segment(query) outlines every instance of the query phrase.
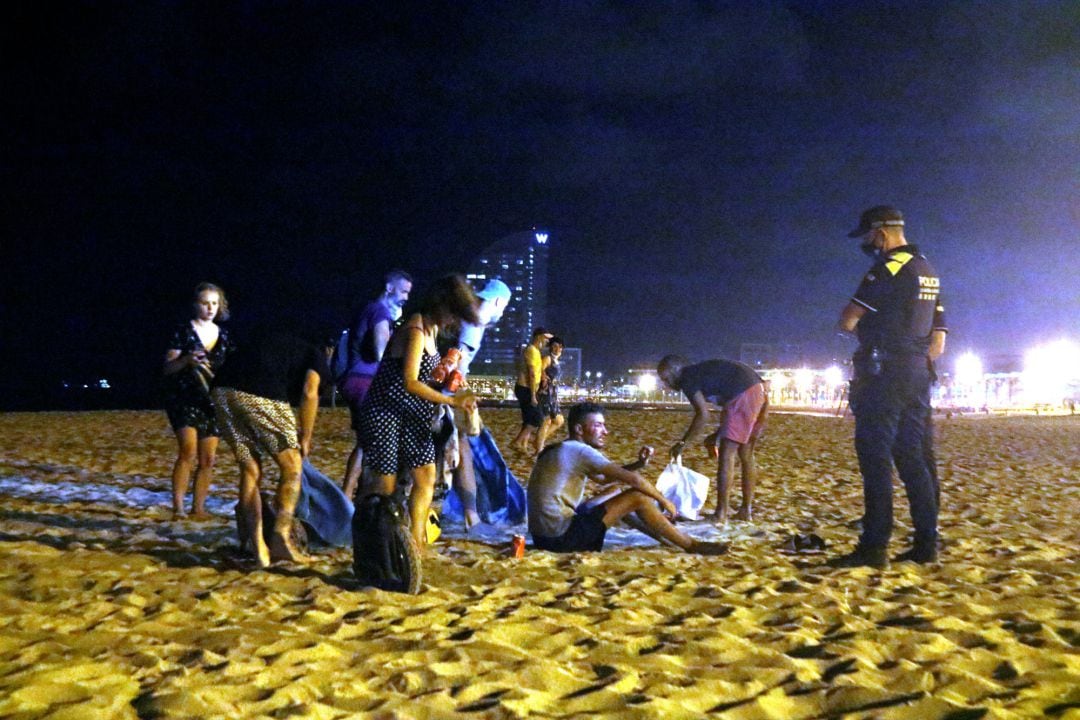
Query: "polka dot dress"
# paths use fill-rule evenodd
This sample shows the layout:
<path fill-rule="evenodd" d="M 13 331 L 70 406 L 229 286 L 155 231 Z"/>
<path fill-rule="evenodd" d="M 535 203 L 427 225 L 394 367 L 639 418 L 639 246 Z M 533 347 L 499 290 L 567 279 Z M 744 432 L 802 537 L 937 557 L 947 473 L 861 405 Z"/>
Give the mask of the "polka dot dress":
<path fill-rule="evenodd" d="M 410 393 L 404 387 L 404 358 L 384 357 L 360 408 L 359 435 L 364 452 L 364 462 L 378 474 L 389 475 L 436 462 L 431 427 L 434 416 L 435 404 Z M 428 382 L 439 359 L 439 355 L 423 353 L 418 374 L 420 381 Z"/>

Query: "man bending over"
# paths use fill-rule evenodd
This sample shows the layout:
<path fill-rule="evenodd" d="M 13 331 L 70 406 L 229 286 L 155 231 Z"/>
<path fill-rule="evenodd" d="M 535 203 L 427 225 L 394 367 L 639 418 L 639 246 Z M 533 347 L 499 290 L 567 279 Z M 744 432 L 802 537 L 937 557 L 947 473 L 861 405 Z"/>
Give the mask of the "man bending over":
<path fill-rule="evenodd" d="M 728 519 L 730 490 L 736 457 L 741 467 L 742 504 L 734 518 L 750 522 L 756 477 L 755 446 L 765 426 L 768 412 L 768 402 L 763 380 L 752 368 L 739 362 L 717 359 L 692 365 L 680 355 L 667 355 L 658 364 L 658 375 L 666 387 L 684 392 L 694 410 L 694 416 L 682 439 L 673 445 L 670 453 L 673 460 L 681 456 L 684 447 L 698 435 L 706 423 L 710 402 L 723 409 L 723 422 L 718 431 L 706 437 L 706 444 L 719 460 L 717 483 L 718 496 L 716 510 L 711 519 L 718 524 L 726 524 Z"/>
<path fill-rule="evenodd" d="M 626 516 L 636 527 L 659 541 L 670 543 L 688 552 L 706 555 L 720 555 L 728 549 L 726 544 L 698 541 L 676 529 L 669 519 L 676 516 L 676 508 L 636 471 L 647 463 L 653 452 L 648 446 L 642 448 L 635 463 L 622 467 L 608 460 L 600 451 L 604 446 L 607 432 L 602 407 L 592 403 L 579 403 L 570 410 L 568 420 L 568 440 L 547 447 L 538 458 L 528 482 L 528 507 L 529 529 L 537 548 L 554 552 L 600 551 L 607 530 Z M 625 485 L 626 489 L 600 494 L 583 503 L 586 482 L 590 476 Z"/>
<path fill-rule="evenodd" d="M 212 393 L 219 427 L 233 449 L 240 472 L 238 521 L 259 565 L 264 567 L 277 560 L 304 562 L 308 559 L 290 540 L 295 508 L 300 494 L 303 458 L 310 453 L 314 426 L 318 410 L 320 385 L 329 377 L 328 349 L 291 335 L 263 329 L 247 336 L 216 377 Z M 276 518 L 269 545 L 263 539 L 263 524 L 259 491 L 264 458 L 272 458 L 280 472 L 275 501 Z M 298 413 L 294 415 L 289 399 L 299 399 Z"/>

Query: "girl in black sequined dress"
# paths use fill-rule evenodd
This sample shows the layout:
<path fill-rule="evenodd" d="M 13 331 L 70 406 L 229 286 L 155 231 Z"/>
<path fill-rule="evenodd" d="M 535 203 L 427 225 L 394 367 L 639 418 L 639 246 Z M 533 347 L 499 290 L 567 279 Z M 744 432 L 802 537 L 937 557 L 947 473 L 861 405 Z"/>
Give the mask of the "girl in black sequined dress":
<path fill-rule="evenodd" d="M 178 442 L 178 455 L 172 472 L 173 517 L 184 517 L 184 501 L 193 467 L 195 472 L 192 512 L 192 519 L 208 519 L 205 502 L 209 492 L 215 456 L 220 434 L 209 392 L 210 382 L 230 351 L 227 331 L 215 322 L 228 318 L 228 306 L 224 291 L 210 283 L 203 283 L 195 288 L 192 319 L 176 328 L 169 343 L 164 362 L 166 412 Z"/>

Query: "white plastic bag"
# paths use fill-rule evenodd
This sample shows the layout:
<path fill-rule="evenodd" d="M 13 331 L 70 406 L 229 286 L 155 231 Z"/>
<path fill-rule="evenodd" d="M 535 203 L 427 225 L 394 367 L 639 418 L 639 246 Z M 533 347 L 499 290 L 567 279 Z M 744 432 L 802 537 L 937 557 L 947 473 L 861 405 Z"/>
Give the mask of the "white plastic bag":
<path fill-rule="evenodd" d="M 710 477 L 683 466 L 680 459 L 669 462 L 657 480 L 656 486 L 660 493 L 674 504 L 680 517 L 695 521 L 706 500 L 710 484 Z"/>

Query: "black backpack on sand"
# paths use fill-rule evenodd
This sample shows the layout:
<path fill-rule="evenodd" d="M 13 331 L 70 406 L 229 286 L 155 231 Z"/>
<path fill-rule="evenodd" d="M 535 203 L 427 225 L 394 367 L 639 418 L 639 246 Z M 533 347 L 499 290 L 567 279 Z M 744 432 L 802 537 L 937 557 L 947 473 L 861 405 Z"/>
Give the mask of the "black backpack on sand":
<path fill-rule="evenodd" d="M 405 522 L 403 510 L 392 495 L 370 494 L 358 500 L 352 521 L 354 561 L 353 568 L 357 579 L 363 584 L 388 591 L 415 594 L 419 592 L 422 580 L 420 554 Z"/>

